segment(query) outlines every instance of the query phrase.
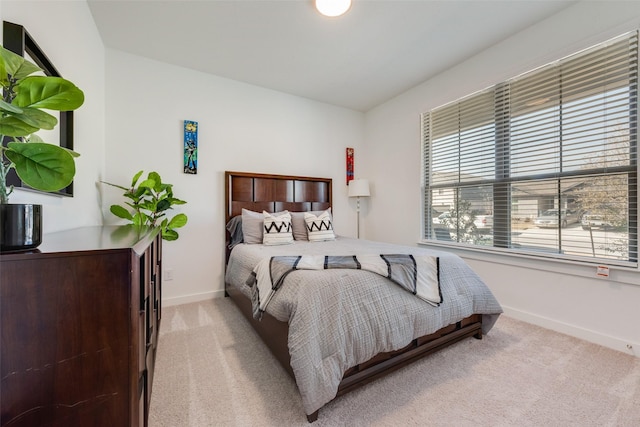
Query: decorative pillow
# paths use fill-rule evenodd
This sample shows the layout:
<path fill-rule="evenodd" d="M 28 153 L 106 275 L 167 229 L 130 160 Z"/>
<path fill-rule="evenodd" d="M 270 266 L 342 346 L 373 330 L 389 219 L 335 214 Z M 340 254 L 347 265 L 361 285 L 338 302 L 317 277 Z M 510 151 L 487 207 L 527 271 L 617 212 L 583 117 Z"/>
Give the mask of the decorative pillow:
<path fill-rule="evenodd" d="M 307 241 L 309 240 L 305 221 L 305 213 L 310 213 L 317 216 L 321 215 L 324 211 L 320 210 L 321 211 L 299 212 L 290 212 L 292 218 L 293 236 L 294 240 Z M 326 211 L 331 215 L 331 208 L 328 208 Z"/>
<path fill-rule="evenodd" d="M 261 213 L 242 208 L 242 223 L 243 239 L 244 243 L 257 244 L 263 244 L 263 229 L 264 215 Z M 272 215 L 277 216 L 286 212 L 286 209 L 285 211 L 273 213 Z"/>
<path fill-rule="evenodd" d="M 308 237 L 309 241 L 320 241 L 335 240 L 335 235 L 333 229 L 331 216 L 328 210 L 317 216 L 311 213 L 305 212 L 305 221 L 308 233 Z"/>
<path fill-rule="evenodd" d="M 263 238 L 263 224 L 264 218 L 262 214 L 257 212 L 252 211 L 242 208 L 242 223 L 243 239 L 244 243 L 255 244 L 262 244 Z"/>
<path fill-rule="evenodd" d="M 271 214 L 263 210 L 264 223 L 263 230 L 264 228 L 263 243 L 265 245 L 280 245 L 293 243 L 291 216 L 287 211 L 278 215 L 276 214 Z"/>

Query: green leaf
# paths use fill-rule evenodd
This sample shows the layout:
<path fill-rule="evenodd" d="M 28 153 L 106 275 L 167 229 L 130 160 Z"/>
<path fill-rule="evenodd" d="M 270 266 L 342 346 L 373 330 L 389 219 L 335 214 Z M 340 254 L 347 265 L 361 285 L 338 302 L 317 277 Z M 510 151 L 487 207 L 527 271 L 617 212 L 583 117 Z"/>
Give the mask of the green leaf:
<path fill-rule="evenodd" d="M 148 224 L 152 223 L 153 219 L 151 216 L 143 212 L 141 212 L 141 216 L 142 214 L 144 218 L 144 223 L 142 224 Z"/>
<path fill-rule="evenodd" d="M 34 73 L 40 72 L 44 71 L 42 69 L 29 61 L 23 60 L 20 64 L 18 68 L 12 75 L 13 78 L 17 80 L 21 80 Z"/>
<path fill-rule="evenodd" d="M 178 228 L 182 227 L 186 225 L 188 220 L 186 215 L 182 213 L 180 213 L 171 219 L 167 226 L 167 228 L 173 229 L 174 228 Z"/>
<path fill-rule="evenodd" d="M 15 114 L 10 112 L 10 116 L 11 116 L 25 123 L 38 129 L 43 129 L 50 130 L 54 128 L 58 122 L 57 118 L 46 112 L 36 108 L 28 107 L 24 107 L 22 113 Z"/>
<path fill-rule="evenodd" d="M 23 57 L 5 48 L 0 46 L 0 70 L 2 78 L 6 81 L 7 74 L 11 75 L 13 79 L 21 79 L 35 72 L 42 71 L 39 67 L 28 61 Z"/>
<path fill-rule="evenodd" d="M 38 142 L 42 143 L 46 142 L 38 135 L 36 134 L 32 134 L 26 138 L 26 142 Z"/>
<path fill-rule="evenodd" d="M 156 209 L 156 205 L 153 201 L 147 200 L 145 200 L 139 204 L 139 207 L 150 211 L 155 211 Z"/>
<path fill-rule="evenodd" d="M 162 181 L 160 175 L 156 172 L 150 172 L 148 176 L 148 179 L 152 180 L 156 183 L 153 187 L 156 192 L 160 192 L 161 191 Z"/>
<path fill-rule="evenodd" d="M 133 179 L 132 177 L 131 187 L 135 187 L 136 184 L 141 175 L 142 175 L 143 171 L 142 170 L 140 171 L 134 175 Z"/>
<path fill-rule="evenodd" d="M 120 218 L 126 219 L 128 220 L 132 220 L 132 215 L 123 207 L 119 205 L 111 205 L 110 210 L 111 213 Z"/>
<path fill-rule="evenodd" d="M 161 200 L 157 203 L 156 210 L 157 211 L 161 212 L 171 208 L 171 204 L 169 200 L 164 199 L 162 200 Z"/>
<path fill-rule="evenodd" d="M 7 68 L 6 60 L 4 59 L 4 55 L 7 50 L 6 48 L 0 47 L 0 83 L 1 83 L 3 87 L 8 87 L 9 83 Z M 6 97 L 6 93 L 5 91 L 5 95 Z"/>
<path fill-rule="evenodd" d="M 145 187 L 137 187 L 132 193 L 133 196 L 138 199 L 147 192 Z"/>
<path fill-rule="evenodd" d="M 182 205 L 187 203 L 188 202 L 175 198 L 171 198 L 170 200 L 173 206 L 174 205 Z"/>
<path fill-rule="evenodd" d="M 80 154 L 76 152 L 65 147 L 60 147 L 63 149 L 68 152 L 71 156 L 75 158 L 80 157 Z M 42 141 L 39 137 L 40 141 Z M 36 136 L 35 134 L 34 136 Z"/>
<path fill-rule="evenodd" d="M 75 163 L 73 157 L 65 150 L 55 145 L 43 143 L 30 143 L 12 142 L 7 145 L 5 152 L 6 157 L 14 163 L 16 172 L 21 180 L 28 185 L 36 189 L 49 192 L 59 190 L 69 185 L 72 181 L 75 174 Z"/>
<path fill-rule="evenodd" d="M 12 136 L 17 137 L 26 136 L 38 131 L 39 128 L 29 125 L 21 120 L 18 119 L 14 116 L 6 116 L 4 117 L 0 117 L 0 134 L 7 136 Z"/>
<path fill-rule="evenodd" d="M 14 100 L 13 104 L 21 107 L 26 107 L 41 108 L 62 111 L 70 111 L 78 108 L 84 103 L 84 95 L 82 91 L 71 82 L 60 77 L 42 76 L 30 76 L 20 81 L 16 87 L 17 96 Z"/>
<path fill-rule="evenodd" d="M 176 240 L 178 239 L 179 235 L 175 230 L 171 230 L 167 229 L 162 231 L 162 238 L 165 240 L 171 241 Z"/>
<path fill-rule="evenodd" d="M 142 182 L 139 185 L 140 188 L 154 188 L 156 183 L 155 182 L 153 179 L 147 179 Z"/>
<path fill-rule="evenodd" d="M 32 143 L 37 143 L 35 142 L 43 143 L 45 142 L 39 135 L 35 134 L 31 134 L 26 138 L 25 142 Z M 75 158 L 80 157 L 80 154 L 76 152 L 65 147 L 59 147 L 62 149 L 69 153 L 69 154 Z"/>
<path fill-rule="evenodd" d="M 22 113 L 22 109 L 18 107 L 8 103 L 0 98 L 0 110 L 10 113 L 15 113 L 17 114 Z"/>
<path fill-rule="evenodd" d="M 139 226 L 144 224 L 145 222 L 146 217 L 141 213 L 137 213 L 133 216 L 132 221 L 134 224 Z"/>
<path fill-rule="evenodd" d="M 132 194 L 128 189 L 124 194 L 125 197 L 130 199 L 134 201 L 135 202 L 139 199 L 137 198 L 136 198 L 134 194 Z"/>

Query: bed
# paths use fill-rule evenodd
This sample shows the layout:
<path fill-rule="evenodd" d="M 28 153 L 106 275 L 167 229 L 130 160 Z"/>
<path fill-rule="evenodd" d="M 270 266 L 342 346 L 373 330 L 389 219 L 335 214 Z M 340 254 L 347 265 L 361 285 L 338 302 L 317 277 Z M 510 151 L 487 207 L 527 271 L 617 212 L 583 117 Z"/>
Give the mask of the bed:
<path fill-rule="evenodd" d="M 422 248 L 394 245 L 334 235 L 333 240 L 307 241 L 300 233 L 300 217 L 316 219 L 332 214 L 332 180 L 327 178 L 234 172 L 225 172 L 226 248 L 225 296 L 230 297 L 287 372 L 294 378 L 302 397 L 303 406 L 309 422 L 316 421 L 322 406 L 333 399 L 418 359 L 468 337 L 482 338 L 491 328 L 502 311 L 500 305 L 475 273 L 457 255 Z M 287 271 L 280 287 L 271 296 L 265 310 L 256 310 L 260 302 L 254 301 L 258 286 L 250 285 L 261 261 L 295 257 L 304 259 L 322 256 L 326 259 L 352 257 L 358 260 L 373 254 L 393 254 L 414 259 L 435 260 L 436 283 L 442 301 L 428 301 L 421 299 L 377 273 L 360 269 L 319 269 Z M 292 216 L 293 233 L 298 238 L 285 244 L 263 245 L 255 234 L 256 227 L 262 227 L 263 210 L 276 216 L 284 212 Z"/>

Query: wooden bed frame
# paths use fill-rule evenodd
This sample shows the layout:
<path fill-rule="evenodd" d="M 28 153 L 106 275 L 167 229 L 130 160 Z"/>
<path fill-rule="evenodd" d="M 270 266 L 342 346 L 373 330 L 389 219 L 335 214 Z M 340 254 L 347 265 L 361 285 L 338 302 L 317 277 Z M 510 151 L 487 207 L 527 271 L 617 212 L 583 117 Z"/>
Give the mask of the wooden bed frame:
<path fill-rule="evenodd" d="M 332 206 L 332 180 L 327 178 L 319 178 L 238 172 L 226 172 L 225 173 L 225 224 L 233 217 L 241 214 L 242 208 L 260 212 L 264 210 L 274 212 L 285 210 L 300 211 L 323 210 Z M 479 314 L 475 314 L 454 324 L 448 326 L 432 334 L 415 339 L 403 349 L 378 354 L 368 361 L 353 367 L 345 372 L 337 393 L 337 397 L 368 383 L 425 356 L 470 336 L 482 339 L 481 322 L 483 317 Z M 267 313 L 263 314 L 261 321 L 255 320 L 252 315 L 251 301 L 238 290 L 225 283 L 225 295 L 231 298 L 276 358 L 290 375 L 294 376 L 290 363 L 287 341 L 288 333 L 288 323 L 279 321 Z M 309 423 L 317 420 L 319 410 L 307 416 Z M 226 245 L 228 262 L 230 236 L 227 231 Z"/>

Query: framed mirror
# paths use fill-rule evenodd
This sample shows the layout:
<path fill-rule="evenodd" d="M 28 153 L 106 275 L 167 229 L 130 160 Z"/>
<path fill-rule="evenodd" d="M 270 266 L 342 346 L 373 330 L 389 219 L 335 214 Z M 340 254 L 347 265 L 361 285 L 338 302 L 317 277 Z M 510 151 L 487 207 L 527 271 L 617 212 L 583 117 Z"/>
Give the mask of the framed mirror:
<path fill-rule="evenodd" d="M 51 76 L 62 77 L 55 67 L 35 41 L 23 26 L 9 22 L 3 20 L 3 46 L 7 49 L 32 61 L 43 70 L 44 74 Z M 56 143 L 62 147 L 73 150 L 73 111 L 59 112 L 58 124 L 54 130 L 48 131 L 41 131 L 37 133 L 48 143 Z M 15 172 L 15 170 L 11 170 L 7 178 L 7 184 L 12 185 L 17 188 L 40 192 L 22 183 Z M 63 189 L 52 193 L 48 192 L 45 194 L 55 194 L 72 197 L 73 195 L 73 182 Z M 53 114 L 56 112 L 49 112 Z"/>

